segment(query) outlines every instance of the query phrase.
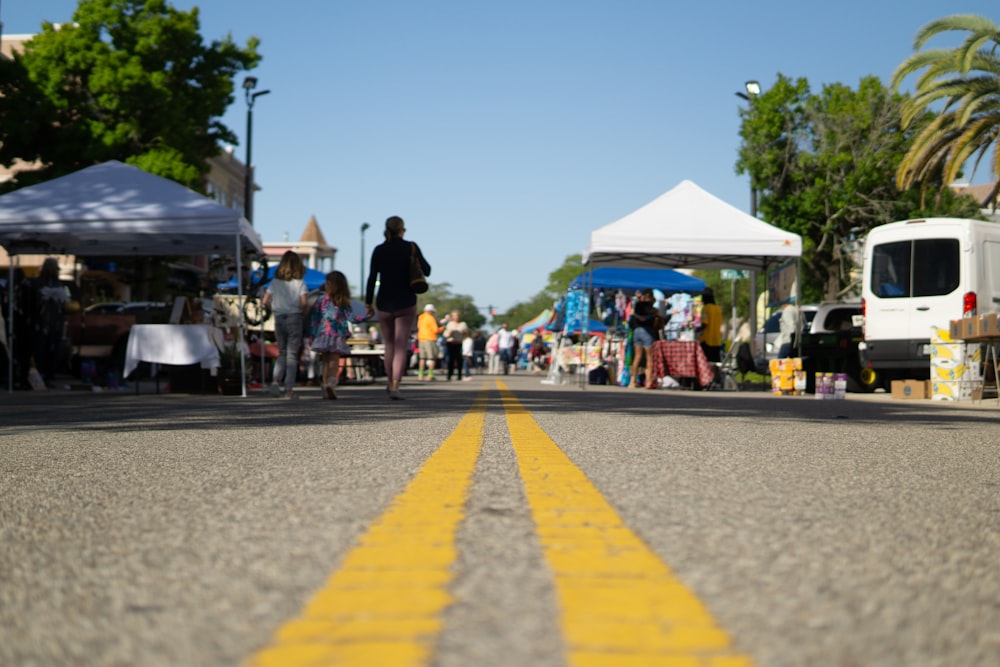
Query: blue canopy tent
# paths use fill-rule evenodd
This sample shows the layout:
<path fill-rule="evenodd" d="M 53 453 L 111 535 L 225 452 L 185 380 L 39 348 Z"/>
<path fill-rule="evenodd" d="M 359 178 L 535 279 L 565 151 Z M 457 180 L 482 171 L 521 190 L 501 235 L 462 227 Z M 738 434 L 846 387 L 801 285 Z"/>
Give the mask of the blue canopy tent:
<path fill-rule="evenodd" d="M 701 293 L 707 285 L 704 280 L 670 269 L 608 267 L 592 269 L 589 280 L 586 273 L 576 277 L 570 284 L 570 288 L 582 288 L 586 286 L 598 289 L 616 289 L 629 290 L 650 288 L 657 289 L 665 293 L 680 292 Z"/>
<path fill-rule="evenodd" d="M 593 333 L 605 333 L 607 330 L 607 326 L 599 320 L 590 317 L 588 332 Z M 564 327 L 563 323 L 563 319 L 561 316 L 546 325 L 545 330 L 555 332 L 562 331 Z M 574 331 L 568 331 L 565 333 L 580 333 L 581 329 L 576 327 Z"/>
<path fill-rule="evenodd" d="M 326 275 L 324 272 L 310 268 L 306 268 L 306 273 L 304 277 L 307 289 L 311 291 L 322 288 L 325 283 Z M 229 281 L 217 284 L 217 288 L 221 290 L 230 289 L 236 289 L 237 285 L 235 276 Z M 264 284 L 266 286 L 273 278 L 278 265 L 270 265 L 268 268 L 267 279 Z M 252 272 L 251 277 L 251 282 L 256 282 L 260 276 L 259 269 Z"/>

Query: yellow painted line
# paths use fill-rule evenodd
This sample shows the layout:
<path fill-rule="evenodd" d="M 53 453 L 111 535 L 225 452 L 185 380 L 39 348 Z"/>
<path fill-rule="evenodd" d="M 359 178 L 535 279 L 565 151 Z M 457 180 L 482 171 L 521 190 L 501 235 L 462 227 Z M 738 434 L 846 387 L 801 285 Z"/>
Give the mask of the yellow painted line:
<path fill-rule="evenodd" d="M 561 612 L 561 624 L 569 667 L 747 667 L 753 664 L 750 658 L 733 652 L 729 636 L 716 624 L 703 603 L 673 575 L 668 566 L 622 522 L 621 518 L 584 474 L 540 427 L 504 383 L 498 380 L 510 433 L 532 513 L 546 561 L 552 571 Z"/>
<path fill-rule="evenodd" d="M 287 667 L 340 666 L 419 667 L 429 664 L 434 646 L 442 627 L 441 613 L 454 601 L 448 591 L 456 556 L 455 535 L 465 512 L 466 498 L 482 443 L 487 394 L 485 390 L 479 394 L 469 412 L 386 511 L 360 539 L 322 589 L 316 593 L 298 618 L 291 620 L 277 631 L 271 645 L 252 657 L 248 663 L 252 667 Z"/>

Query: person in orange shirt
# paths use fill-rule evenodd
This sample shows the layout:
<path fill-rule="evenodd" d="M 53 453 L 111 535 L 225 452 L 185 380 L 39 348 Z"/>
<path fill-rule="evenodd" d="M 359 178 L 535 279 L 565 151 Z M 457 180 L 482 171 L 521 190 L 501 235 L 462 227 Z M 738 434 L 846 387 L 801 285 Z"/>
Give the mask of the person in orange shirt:
<path fill-rule="evenodd" d="M 438 324 L 435 307 L 431 304 L 426 304 L 422 314 L 418 317 L 417 326 L 418 352 L 418 380 L 434 380 L 434 370 L 438 356 L 437 338 L 444 330 L 444 326 Z M 426 378 L 423 372 L 427 371 Z"/>

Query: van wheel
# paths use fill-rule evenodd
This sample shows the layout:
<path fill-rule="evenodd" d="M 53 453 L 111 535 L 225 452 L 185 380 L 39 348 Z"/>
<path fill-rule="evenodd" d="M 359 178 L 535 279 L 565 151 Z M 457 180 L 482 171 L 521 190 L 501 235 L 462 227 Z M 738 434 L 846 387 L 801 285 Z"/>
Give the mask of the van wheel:
<path fill-rule="evenodd" d="M 879 387 L 882 381 L 881 377 L 874 369 L 868 368 L 862 368 L 857 383 L 859 393 L 872 393 Z M 848 377 L 848 381 L 851 382 L 852 378 Z"/>
<path fill-rule="evenodd" d="M 846 391 L 850 393 L 871 393 L 874 389 L 869 388 L 852 375 L 848 374 L 846 381 Z"/>

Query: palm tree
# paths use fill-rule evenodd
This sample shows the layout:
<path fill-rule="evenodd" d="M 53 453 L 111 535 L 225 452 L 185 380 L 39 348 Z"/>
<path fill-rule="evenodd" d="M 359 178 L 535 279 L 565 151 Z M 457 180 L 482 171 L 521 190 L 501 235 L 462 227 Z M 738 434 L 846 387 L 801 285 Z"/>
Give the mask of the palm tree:
<path fill-rule="evenodd" d="M 915 92 L 903 105 L 903 126 L 919 130 L 897 171 L 897 185 L 901 190 L 919 183 L 923 189 L 931 182 L 952 183 L 965 165 L 974 155 L 973 173 L 992 148 L 990 167 L 995 180 L 1000 178 L 1000 152 L 997 148 L 1000 121 L 1000 27 L 985 17 L 973 15 L 955 15 L 936 20 L 920 28 L 914 40 L 915 53 L 898 66 L 892 77 L 892 86 L 897 90 L 907 76 L 925 69 L 916 81 Z M 958 48 L 920 50 L 933 36 L 952 31 L 965 31 L 969 34 Z M 942 103 L 941 114 L 933 115 L 928 107 Z M 989 199 L 995 202 L 1000 183 L 998 179 Z"/>

